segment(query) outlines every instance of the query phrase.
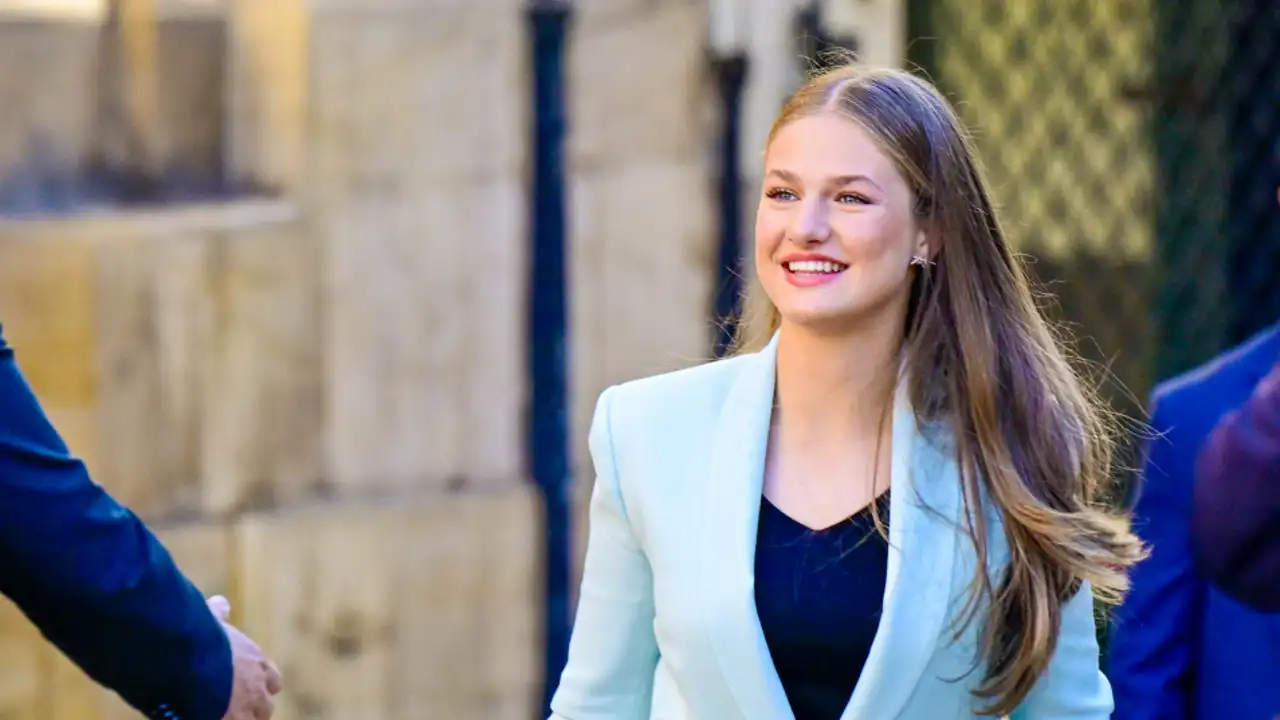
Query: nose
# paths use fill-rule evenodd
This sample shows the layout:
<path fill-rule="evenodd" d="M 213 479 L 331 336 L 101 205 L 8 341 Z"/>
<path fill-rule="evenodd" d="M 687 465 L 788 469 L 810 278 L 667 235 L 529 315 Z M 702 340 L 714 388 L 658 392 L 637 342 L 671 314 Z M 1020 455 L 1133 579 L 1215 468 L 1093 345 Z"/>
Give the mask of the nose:
<path fill-rule="evenodd" d="M 792 224 L 790 229 L 789 238 L 793 243 L 805 245 L 813 245 L 822 243 L 829 239 L 831 230 L 825 202 L 816 199 L 806 199 L 796 204 Z"/>

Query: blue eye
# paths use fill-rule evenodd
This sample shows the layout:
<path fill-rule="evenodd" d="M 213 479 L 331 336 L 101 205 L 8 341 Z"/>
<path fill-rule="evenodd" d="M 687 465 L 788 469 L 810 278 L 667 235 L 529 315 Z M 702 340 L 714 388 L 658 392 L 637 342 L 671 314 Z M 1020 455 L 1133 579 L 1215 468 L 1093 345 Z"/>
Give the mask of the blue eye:
<path fill-rule="evenodd" d="M 849 203 L 862 204 L 870 204 L 869 200 L 863 196 L 853 193 L 842 193 L 836 197 L 837 202 L 845 204 Z"/>
<path fill-rule="evenodd" d="M 766 192 L 766 197 L 775 200 L 792 200 L 796 198 L 795 194 L 788 190 L 780 188 L 775 188 Z"/>

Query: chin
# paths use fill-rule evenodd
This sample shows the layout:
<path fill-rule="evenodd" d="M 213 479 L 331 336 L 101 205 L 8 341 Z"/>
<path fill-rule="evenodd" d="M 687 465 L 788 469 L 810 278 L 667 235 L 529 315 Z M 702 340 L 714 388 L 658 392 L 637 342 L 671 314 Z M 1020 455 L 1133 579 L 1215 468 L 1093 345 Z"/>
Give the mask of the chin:
<path fill-rule="evenodd" d="M 896 312 L 893 302 L 844 302 L 837 304 L 796 303 L 778 307 L 784 325 L 791 325 L 812 332 L 826 334 L 836 334 L 856 331 L 859 326 L 876 325 L 884 319 L 886 314 Z"/>
<path fill-rule="evenodd" d="M 798 307 L 780 308 L 780 313 L 783 323 L 789 325 L 816 331 L 821 330 L 828 331 L 856 324 L 858 318 L 864 314 L 853 308 L 841 307 L 810 307 Z"/>

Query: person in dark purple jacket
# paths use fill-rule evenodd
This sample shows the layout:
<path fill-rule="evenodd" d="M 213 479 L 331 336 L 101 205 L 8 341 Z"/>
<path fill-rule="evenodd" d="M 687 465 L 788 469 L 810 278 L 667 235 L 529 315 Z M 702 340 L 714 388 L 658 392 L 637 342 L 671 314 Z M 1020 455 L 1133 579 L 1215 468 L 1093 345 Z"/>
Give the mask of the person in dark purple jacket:
<path fill-rule="evenodd" d="M 1222 591 L 1246 605 L 1265 612 L 1280 612 L 1280 361 L 1259 384 L 1248 402 L 1239 410 L 1226 416 L 1211 436 L 1199 457 L 1193 509 L 1193 540 L 1198 563 L 1204 576 Z"/>

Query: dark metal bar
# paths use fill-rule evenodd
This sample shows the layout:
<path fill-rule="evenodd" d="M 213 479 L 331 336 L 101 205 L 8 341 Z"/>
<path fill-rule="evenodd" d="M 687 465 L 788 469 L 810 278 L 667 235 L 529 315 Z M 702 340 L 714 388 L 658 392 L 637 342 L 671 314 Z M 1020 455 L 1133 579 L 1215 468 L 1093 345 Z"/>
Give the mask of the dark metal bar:
<path fill-rule="evenodd" d="M 544 505 L 544 574 L 545 586 L 543 718 L 549 714 L 550 702 L 566 662 L 572 621 L 570 606 L 572 574 L 571 451 L 569 428 L 567 204 L 564 155 L 567 127 L 565 53 L 572 12 L 567 2 L 533 0 L 527 11 L 532 67 L 532 151 L 528 361 L 530 388 L 527 434 L 530 473 L 541 492 Z"/>
<path fill-rule="evenodd" d="M 742 165 L 740 148 L 742 117 L 742 97 L 748 70 L 748 58 L 744 52 L 712 58 L 712 67 L 717 83 L 720 106 L 718 192 L 720 230 L 714 311 L 715 315 L 713 351 L 716 357 L 723 357 L 729 350 L 733 335 L 735 318 L 742 293 L 743 249 Z"/>
<path fill-rule="evenodd" d="M 845 61 L 846 55 L 851 54 L 856 57 L 860 50 L 857 37 L 831 33 L 827 28 L 819 0 L 811 0 L 807 4 L 800 6 L 795 13 L 793 22 L 800 60 L 806 64 L 805 71 L 812 69 L 822 70 Z"/>

